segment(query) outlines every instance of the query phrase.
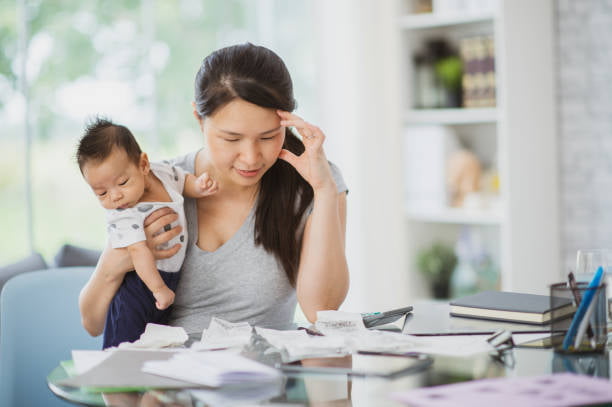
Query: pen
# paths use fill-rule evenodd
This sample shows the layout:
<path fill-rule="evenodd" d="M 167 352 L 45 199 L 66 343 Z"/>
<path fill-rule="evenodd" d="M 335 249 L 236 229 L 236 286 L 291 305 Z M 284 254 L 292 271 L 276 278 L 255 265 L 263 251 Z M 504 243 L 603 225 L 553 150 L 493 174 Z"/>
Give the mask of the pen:
<path fill-rule="evenodd" d="M 406 332 L 406 334 L 416 336 L 423 336 L 421 337 L 430 336 L 459 336 L 482 335 L 491 335 L 497 332 L 493 330 L 486 330 L 484 331 L 473 331 L 451 332 L 446 332 L 424 333 L 414 333 Z M 541 334 L 550 333 L 550 329 L 542 330 L 509 330 L 513 334 Z"/>
<path fill-rule="evenodd" d="M 570 346 L 574 343 L 578 328 L 587 310 L 591 304 L 596 289 L 599 285 L 603 274 L 603 268 L 599 266 L 594 276 L 587 287 L 588 289 L 575 314 L 561 346 L 563 350 L 568 350 Z"/>
<path fill-rule="evenodd" d="M 396 353 L 392 352 L 376 351 L 372 351 L 360 350 L 356 353 L 362 355 L 369 355 L 388 356 L 405 357 L 409 357 L 420 358 L 427 355 L 419 352 L 400 352 Z"/>
<path fill-rule="evenodd" d="M 568 275 L 568 283 L 571 290 L 577 307 L 579 306 L 582 299 L 579 291 L 577 285 L 574 274 L 570 271 Z M 592 339 L 594 335 L 591 325 L 589 324 L 586 331 L 587 337 L 590 339 Z"/>

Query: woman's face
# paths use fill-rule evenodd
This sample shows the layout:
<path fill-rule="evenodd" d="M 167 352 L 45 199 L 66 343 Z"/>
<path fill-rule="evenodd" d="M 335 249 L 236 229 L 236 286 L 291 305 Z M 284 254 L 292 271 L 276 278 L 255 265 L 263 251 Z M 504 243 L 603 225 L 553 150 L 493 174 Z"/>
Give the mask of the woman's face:
<path fill-rule="evenodd" d="M 263 175 L 276 161 L 284 143 L 285 128 L 280 125 L 280 119 L 273 108 L 263 108 L 240 99 L 235 100 L 220 108 L 213 114 L 205 118 L 201 122 L 213 175 L 221 185 L 231 185 L 247 187 L 257 185 Z"/>

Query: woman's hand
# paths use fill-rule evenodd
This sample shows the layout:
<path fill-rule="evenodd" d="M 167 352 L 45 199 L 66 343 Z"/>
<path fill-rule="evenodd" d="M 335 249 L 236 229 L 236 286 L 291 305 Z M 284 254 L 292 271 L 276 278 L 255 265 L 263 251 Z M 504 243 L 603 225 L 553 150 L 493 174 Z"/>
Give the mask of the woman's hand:
<path fill-rule="evenodd" d="M 146 217 L 144 223 L 144 228 L 146 236 L 147 245 L 157 260 L 170 258 L 178 252 L 180 248 L 180 244 L 178 243 L 171 247 L 166 249 L 160 249 L 160 247 L 181 233 L 182 229 L 180 225 L 171 228 L 170 225 L 178 219 L 178 214 L 168 207 L 164 207 L 156 210 Z"/>
<path fill-rule="evenodd" d="M 297 156 L 284 148 L 278 156 L 292 165 L 298 172 L 312 187 L 315 192 L 328 188 L 332 192 L 336 193 L 336 186 L 331 173 L 331 170 L 323 149 L 323 143 L 326 137 L 319 128 L 305 121 L 301 118 L 291 113 L 278 110 L 277 113 L 281 119 L 280 125 L 287 127 L 294 126 L 302 137 L 302 141 L 305 147 L 305 151 L 302 155 Z"/>

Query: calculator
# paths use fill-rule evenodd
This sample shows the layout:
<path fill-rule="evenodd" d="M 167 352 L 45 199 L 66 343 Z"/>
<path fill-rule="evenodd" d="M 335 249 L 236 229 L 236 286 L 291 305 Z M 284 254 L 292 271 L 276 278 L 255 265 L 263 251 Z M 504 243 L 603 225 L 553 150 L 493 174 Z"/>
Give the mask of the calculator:
<path fill-rule="evenodd" d="M 363 321 L 366 328 L 370 328 L 394 322 L 405 315 L 409 313 L 413 310 L 413 306 L 407 306 L 405 307 L 396 309 L 383 312 L 365 313 L 361 313 Z"/>

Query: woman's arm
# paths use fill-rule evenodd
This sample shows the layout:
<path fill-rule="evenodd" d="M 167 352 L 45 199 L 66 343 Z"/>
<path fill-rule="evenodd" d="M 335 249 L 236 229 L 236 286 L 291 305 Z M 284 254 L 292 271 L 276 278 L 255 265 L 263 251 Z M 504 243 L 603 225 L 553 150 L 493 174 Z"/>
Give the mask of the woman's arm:
<path fill-rule="evenodd" d="M 306 223 L 302 245 L 296 285 L 297 297 L 305 316 L 313 323 L 316 319 L 316 312 L 320 310 L 336 309 L 340 306 L 347 294 L 349 285 L 349 275 L 345 252 L 346 206 L 346 193 L 338 193 L 323 147 L 325 136 L 319 128 L 310 124 L 293 114 L 279 111 L 282 126 L 293 126 L 300 132 L 306 151 L 298 157 L 287 150 L 282 150 L 279 157 L 290 163 L 311 186 L 314 192 L 313 210 Z"/>
<path fill-rule="evenodd" d="M 320 310 L 337 309 L 345 299 L 349 286 L 349 275 L 345 252 L 346 206 L 346 195 L 343 191 L 340 195 L 335 188 L 328 191 L 315 191 L 314 206 L 305 227 L 297 283 L 297 297 L 302 310 L 310 322 L 316 321 L 316 312 Z"/>
<path fill-rule="evenodd" d="M 132 267 L 131 261 L 126 249 L 114 249 L 107 245 L 98 262 L 95 270 L 86 284 L 80 292 L 79 301 L 79 306 L 82 324 L 89 334 L 93 336 L 98 336 L 103 332 L 106 316 L 110 303 L 121 283 L 125 273 L 129 271 Z"/>
<path fill-rule="evenodd" d="M 130 256 L 126 249 L 114 249 L 108 245 L 102 254 L 92 275 L 81 291 L 79 298 L 79 307 L 83 326 L 91 336 L 98 336 L 103 332 L 108 308 L 126 273 L 134 268 Z M 178 226 L 167 231 L 157 234 L 161 230 L 167 225 L 177 220 L 178 215 L 168 208 L 164 207 L 154 212 L 145 219 L 145 231 L 147 238 L 147 242 L 156 259 L 168 258 L 175 254 L 180 248 L 178 244 L 166 250 L 156 250 L 159 245 L 169 241 L 181 232 L 182 227 Z"/>

